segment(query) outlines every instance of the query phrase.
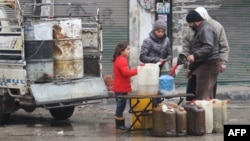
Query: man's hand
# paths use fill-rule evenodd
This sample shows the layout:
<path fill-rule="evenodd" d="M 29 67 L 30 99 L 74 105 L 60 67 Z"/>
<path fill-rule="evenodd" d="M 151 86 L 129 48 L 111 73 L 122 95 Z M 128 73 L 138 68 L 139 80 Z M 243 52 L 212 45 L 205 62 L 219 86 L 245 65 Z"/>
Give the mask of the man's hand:
<path fill-rule="evenodd" d="M 192 77 L 192 71 L 188 69 L 186 72 L 186 78 L 189 79 Z"/>
<path fill-rule="evenodd" d="M 226 70 L 227 66 L 225 65 L 220 65 L 220 72 L 222 73 Z"/>
<path fill-rule="evenodd" d="M 187 59 L 189 63 L 193 63 L 195 58 L 194 59 L 194 55 L 188 55 Z"/>

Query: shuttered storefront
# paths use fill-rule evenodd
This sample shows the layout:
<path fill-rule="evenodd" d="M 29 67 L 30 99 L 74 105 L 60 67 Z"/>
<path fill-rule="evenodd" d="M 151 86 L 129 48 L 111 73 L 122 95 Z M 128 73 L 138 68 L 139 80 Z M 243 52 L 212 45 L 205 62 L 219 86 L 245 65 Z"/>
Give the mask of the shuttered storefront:
<path fill-rule="evenodd" d="M 250 15 L 249 17 L 250 9 L 250 1 L 248 0 L 234 1 L 236 0 L 223 0 L 222 3 L 221 7 L 218 9 L 209 11 L 210 15 L 216 19 L 221 22 L 224 27 L 225 28 L 229 43 L 230 48 L 229 61 L 227 65 L 227 70 L 219 76 L 219 82 L 237 82 L 250 81 L 250 41 L 249 36 L 250 38 L 250 33 L 248 32 L 250 28 Z"/>
<path fill-rule="evenodd" d="M 118 41 L 128 41 L 129 39 L 129 35 L 128 30 L 129 32 L 128 7 L 128 0 L 99 0 L 103 3 L 101 6 L 102 10 L 103 34 L 103 42 L 104 46 L 103 59 L 102 63 L 103 65 L 103 74 L 113 74 L 113 69 L 111 59 L 112 61 L 113 53 L 114 49 Z"/>
<path fill-rule="evenodd" d="M 250 0 L 243 0 L 239 1 L 235 0 L 222 0 L 220 8 L 214 9 L 216 8 L 210 9 L 206 7 L 205 1 L 204 4 L 198 3 L 203 6 L 207 9 L 210 16 L 217 20 L 224 26 L 227 36 L 229 43 L 230 48 L 229 59 L 227 66 L 227 70 L 223 73 L 219 75 L 218 82 L 219 84 L 223 84 L 233 82 L 249 82 L 250 80 L 250 38 L 249 40 L 250 35 L 249 31 L 250 27 L 250 15 L 249 17 L 250 9 Z M 177 84 L 186 84 L 187 80 L 183 77 L 185 72 L 183 68 L 178 75 L 175 80 Z"/>
<path fill-rule="evenodd" d="M 128 41 L 128 20 L 128 0 L 54 0 L 54 4 L 63 3 L 75 2 L 84 3 L 95 3 L 99 5 L 100 11 L 100 18 L 102 23 L 103 35 L 103 55 L 101 63 L 102 63 L 103 67 L 103 74 L 112 74 L 112 63 L 111 61 L 113 52 L 116 45 L 118 41 Z M 67 7 L 62 8 L 54 9 L 56 15 L 69 14 L 73 12 L 87 14 L 95 14 L 96 10 L 92 5 L 84 6 L 79 5 L 74 7 L 72 5 L 71 8 Z M 31 0 L 20 0 L 21 3 L 29 3 L 34 2 Z M 31 10 L 32 9 L 27 9 L 26 12 Z"/>

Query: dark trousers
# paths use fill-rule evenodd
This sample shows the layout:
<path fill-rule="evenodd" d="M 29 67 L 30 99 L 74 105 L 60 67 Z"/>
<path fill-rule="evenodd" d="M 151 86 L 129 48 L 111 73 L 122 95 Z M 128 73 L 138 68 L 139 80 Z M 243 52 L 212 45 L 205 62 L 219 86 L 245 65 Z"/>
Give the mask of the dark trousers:
<path fill-rule="evenodd" d="M 196 93 L 196 76 L 194 75 L 192 75 L 192 78 L 188 79 L 187 88 L 186 89 L 186 93 L 193 93 L 195 95 Z M 217 84 L 217 82 L 216 82 L 213 88 L 213 98 L 216 98 Z M 193 97 L 186 97 L 186 101 L 191 101 L 195 99 L 195 96 Z"/>
<path fill-rule="evenodd" d="M 152 98 L 152 105 L 153 107 L 157 107 L 164 99 L 160 98 Z"/>
<path fill-rule="evenodd" d="M 195 75 L 195 85 L 197 85 L 193 88 L 195 88 L 195 99 L 199 100 L 208 99 L 206 98 L 213 99 L 214 91 L 213 89 L 215 84 L 216 84 L 217 80 L 220 70 L 220 64 L 219 59 L 215 59 L 201 64 L 193 71 L 193 75 Z"/>

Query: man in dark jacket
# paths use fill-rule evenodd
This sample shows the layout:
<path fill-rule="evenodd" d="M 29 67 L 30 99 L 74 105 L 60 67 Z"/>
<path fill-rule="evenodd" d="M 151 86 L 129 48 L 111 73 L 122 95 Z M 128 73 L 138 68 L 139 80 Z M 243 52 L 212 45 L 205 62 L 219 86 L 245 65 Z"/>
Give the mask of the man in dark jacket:
<path fill-rule="evenodd" d="M 190 78 L 194 73 L 196 76 L 196 94 L 195 99 L 200 100 L 208 98 L 213 98 L 213 87 L 216 83 L 220 68 L 219 55 L 219 46 L 217 38 L 217 36 L 215 28 L 206 21 L 194 10 L 193 10 L 188 13 L 186 17 L 186 21 L 188 22 L 188 26 L 194 31 L 194 35 L 192 38 L 190 43 L 189 54 L 187 58 L 190 64 L 185 77 Z"/>
<path fill-rule="evenodd" d="M 218 41 L 219 42 L 220 64 L 220 73 L 222 73 L 226 70 L 227 66 L 226 65 L 228 61 L 228 57 L 230 49 L 229 46 L 227 38 L 223 25 L 221 24 L 217 21 L 210 17 L 210 16 L 207 11 L 204 7 L 197 7 L 195 10 L 199 15 L 216 29 Z M 185 34 L 184 38 L 183 39 L 183 49 L 182 54 L 184 54 L 187 56 L 189 53 L 189 49 L 191 40 L 195 32 L 190 29 L 188 29 Z M 196 76 L 194 75 L 192 75 L 192 79 L 191 77 L 188 81 L 186 92 L 189 93 L 194 93 L 195 95 L 196 83 Z M 217 83 L 216 83 L 213 89 L 213 98 L 216 98 L 216 95 Z M 190 101 L 194 100 L 194 97 L 188 97 L 187 96 L 186 101 Z"/>

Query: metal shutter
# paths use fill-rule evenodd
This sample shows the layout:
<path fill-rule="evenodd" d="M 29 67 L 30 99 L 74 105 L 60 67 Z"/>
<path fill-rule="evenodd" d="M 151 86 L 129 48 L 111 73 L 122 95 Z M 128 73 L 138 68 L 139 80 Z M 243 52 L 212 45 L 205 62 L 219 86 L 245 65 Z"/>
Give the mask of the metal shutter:
<path fill-rule="evenodd" d="M 250 1 L 248 0 L 234 1 L 236 0 L 223 0 L 222 3 L 221 7 L 218 9 L 213 9 L 208 11 L 213 18 L 217 20 L 224 26 L 227 36 L 229 43 L 230 49 L 229 56 L 229 60 L 227 66 L 227 70 L 223 73 L 219 75 L 218 83 L 229 82 L 239 82 L 250 81 L 250 61 L 248 60 L 250 57 L 250 41 L 249 39 L 250 35 L 249 31 L 250 27 L 249 21 L 250 23 L 250 15 L 249 17 L 250 9 Z"/>
<path fill-rule="evenodd" d="M 250 82 L 250 61 L 248 60 L 250 57 L 250 33 L 248 32 L 250 28 L 250 15 L 249 17 L 250 10 L 250 0 L 243 0 L 239 1 L 233 0 L 222 0 L 220 3 L 220 7 L 216 8 L 206 7 L 207 2 L 203 2 L 199 1 L 199 5 L 203 6 L 207 9 L 210 16 L 220 22 L 224 26 L 227 36 L 230 48 L 229 59 L 227 65 L 227 70 L 219 75 L 218 79 L 218 83 L 221 84 L 237 82 Z M 175 83 L 181 85 L 187 83 L 187 78 L 186 80 L 184 76 L 186 71 L 182 68 L 180 72 L 175 79 Z"/>

